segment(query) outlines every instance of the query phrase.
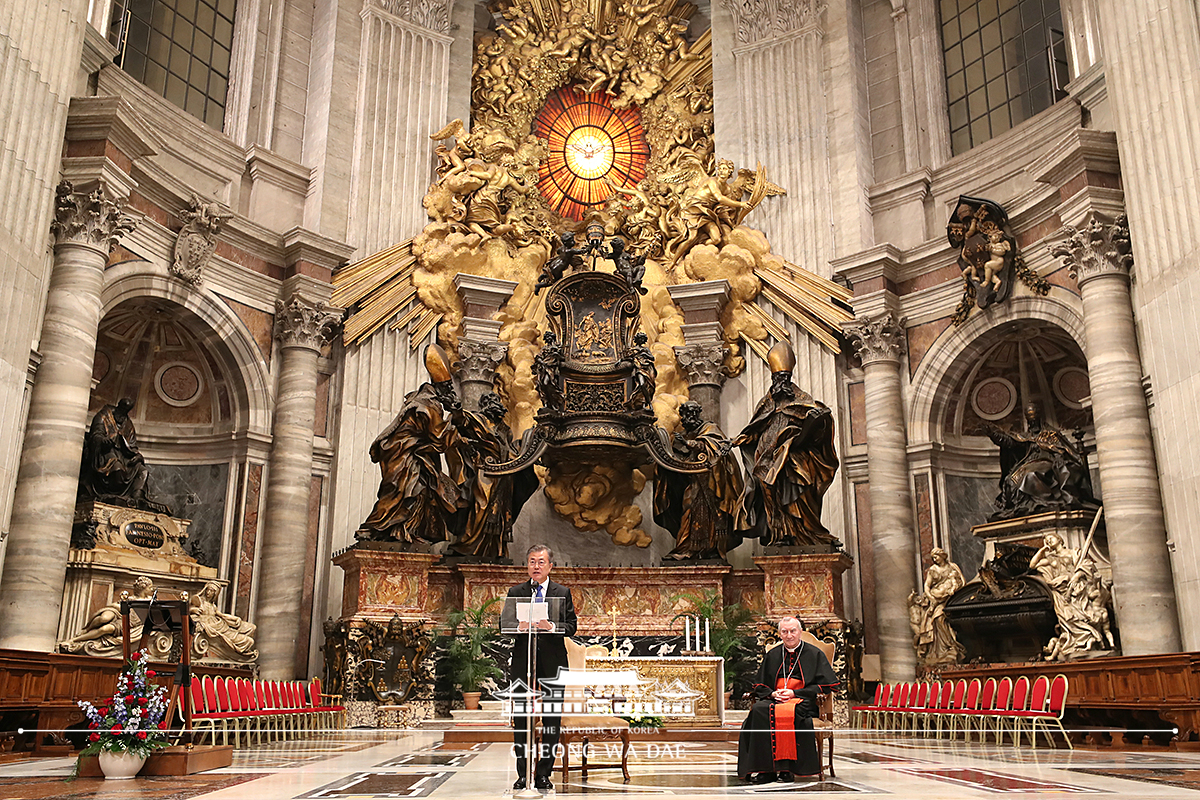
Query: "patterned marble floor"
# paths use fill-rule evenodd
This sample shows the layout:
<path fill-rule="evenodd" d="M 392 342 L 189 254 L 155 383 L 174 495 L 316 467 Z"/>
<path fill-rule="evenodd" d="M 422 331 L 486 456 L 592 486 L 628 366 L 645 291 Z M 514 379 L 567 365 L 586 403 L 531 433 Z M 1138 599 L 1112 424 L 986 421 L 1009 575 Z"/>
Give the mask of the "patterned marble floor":
<path fill-rule="evenodd" d="M 554 776 L 557 796 L 595 795 L 639 799 L 687 800 L 805 794 L 945 800 L 1015 794 L 1029 799 L 1083 795 L 1098 798 L 1200 799 L 1200 753 L 1070 751 L 907 739 L 868 739 L 840 735 L 835 756 L 836 779 L 748 786 L 734 776 L 736 753 L 732 744 L 635 745 L 630 783 L 623 783 L 619 770 L 592 771 L 585 783 L 574 770 L 569 781 Z M 73 761 L 63 758 L 0 764 L 0 800 L 35 798 L 81 798 L 171 800 L 196 797 L 206 800 L 319 800 L 383 798 L 503 798 L 510 794 L 514 774 L 507 745 L 491 744 L 453 749 L 440 745 L 440 734 L 429 732 L 349 731 L 236 751 L 233 767 L 186 778 L 145 778 L 130 782 L 107 782 L 97 779 L 66 780 Z M 605 760 L 601 750 L 591 760 Z"/>

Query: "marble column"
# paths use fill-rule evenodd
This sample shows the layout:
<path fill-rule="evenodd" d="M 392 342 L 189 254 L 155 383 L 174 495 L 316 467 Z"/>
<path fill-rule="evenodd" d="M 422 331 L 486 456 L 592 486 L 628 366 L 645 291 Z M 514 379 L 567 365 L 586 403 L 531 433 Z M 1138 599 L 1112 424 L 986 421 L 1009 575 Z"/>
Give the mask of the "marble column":
<path fill-rule="evenodd" d="M 1091 396 L 1104 515 L 1113 574 L 1113 598 L 1124 656 L 1174 652 L 1182 648 L 1160 488 L 1130 291 L 1130 273 L 1133 263 L 1127 219 L 1122 213 L 1112 224 L 1104 224 L 1094 215 L 1082 231 L 1066 225 L 1067 240 L 1050 247 L 1076 277 L 1082 297 Z"/>
<path fill-rule="evenodd" d="M 682 328 L 685 344 L 674 348 L 678 366 L 689 382 L 689 398 L 702 404 L 705 419 L 721 425 L 721 394 L 727 376 L 723 366 L 729 349 L 724 342 L 720 316 L 730 297 L 729 283 L 724 280 L 675 285 L 666 288 L 684 316 Z"/>
<path fill-rule="evenodd" d="M 39 346 L 42 362 L 33 386 L 15 490 L 11 527 L 0 592 L 0 648 L 48 652 L 54 649 L 59 620 L 84 436 L 87 427 L 92 373 L 101 309 L 103 273 L 109 254 L 120 238 L 134 227 L 132 221 L 122 214 L 123 200 L 114 200 L 103 182 L 88 193 L 78 192 L 65 180 L 57 188 L 52 231 L 56 241 Z"/>
<path fill-rule="evenodd" d="M 503 322 L 493 318 L 509 300 L 517 286 L 516 282 L 462 273 L 458 273 L 454 280 L 464 305 L 463 334 L 459 341 L 458 350 L 460 365 L 458 375 L 464 409 L 478 411 L 480 397 L 493 390 L 495 371 L 506 358 L 509 344 L 498 339 Z"/>
<path fill-rule="evenodd" d="M 496 371 L 500 364 L 504 362 L 508 349 L 508 343 L 500 341 L 483 341 L 460 338 L 458 352 L 460 365 L 458 370 L 459 386 L 463 407 L 468 410 L 478 411 L 480 399 L 489 392 L 493 391 Z"/>
<path fill-rule="evenodd" d="M 916 589 L 915 518 L 910 488 L 900 370 L 905 334 L 902 320 L 898 322 L 889 312 L 873 318 L 862 318 L 847 326 L 846 333 L 862 361 L 865 384 L 869 490 L 875 570 L 876 596 L 882 679 L 889 682 L 913 680 L 916 672 L 916 657 L 909 625 L 907 603 L 910 592 Z"/>
<path fill-rule="evenodd" d="M 307 650 L 307 642 L 299 642 L 301 603 L 307 541 L 319 352 L 337 333 L 344 312 L 293 291 L 277 302 L 274 335 L 280 349 L 280 368 L 263 520 L 259 586 L 256 613 L 260 674 L 265 679 L 296 679 L 296 660 L 299 647 Z"/>
<path fill-rule="evenodd" d="M 721 426 L 721 393 L 727 377 L 724 364 L 729 349 L 721 342 L 690 344 L 674 348 L 677 363 L 688 381 L 690 399 L 698 402 L 702 406 L 704 418 Z"/>

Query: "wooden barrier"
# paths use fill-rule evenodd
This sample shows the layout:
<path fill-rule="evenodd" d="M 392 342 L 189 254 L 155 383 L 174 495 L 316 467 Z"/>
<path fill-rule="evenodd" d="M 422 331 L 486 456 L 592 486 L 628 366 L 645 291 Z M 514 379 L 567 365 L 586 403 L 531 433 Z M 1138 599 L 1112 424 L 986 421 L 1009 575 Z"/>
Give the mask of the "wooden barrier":
<path fill-rule="evenodd" d="M 53 653 L 45 653 L 0 649 L 0 714 L 11 717 L 14 712 L 30 712 L 33 721 L 27 726 L 40 731 L 56 732 L 33 737 L 33 752 L 46 754 L 69 752 L 70 744 L 57 732 L 83 721 L 86 717 L 75 701 L 79 700 L 102 701 L 112 696 L 124 664 L 123 659 Z M 251 669 L 213 666 L 198 664 L 193 667 L 193 675 L 252 677 Z M 177 666 L 173 664 L 153 664 L 154 669 L 159 673 L 153 680 L 160 685 L 169 685 Z"/>
<path fill-rule="evenodd" d="M 1177 747 L 1183 745 L 1200 746 L 1200 653 L 1189 652 L 1141 656 L 1109 657 L 1062 662 L 1040 662 L 953 667 L 941 669 L 941 677 L 954 680 L 1022 675 L 1052 677 L 1057 674 L 1065 674 L 1071 684 L 1063 725 L 1074 730 L 1072 740 L 1096 745 L 1123 746 L 1153 745 Z M 1112 732 L 1103 729 L 1124 729 Z"/>

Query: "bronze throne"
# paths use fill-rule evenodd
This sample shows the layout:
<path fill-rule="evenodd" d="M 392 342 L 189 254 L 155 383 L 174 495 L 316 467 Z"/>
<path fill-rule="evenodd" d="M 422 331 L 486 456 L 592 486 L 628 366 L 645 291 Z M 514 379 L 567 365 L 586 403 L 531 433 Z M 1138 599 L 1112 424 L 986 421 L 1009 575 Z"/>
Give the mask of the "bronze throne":
<path fill-rule="evenodd" d="M 602 464 L 627 464 L 630 470 L 651 460 L 675 472 L 703 472 L 711 467 L 703 453 L 694 461 L 683 460 L 673 453 L 667 432 L 656 425 L 653 412 L 643 395 L 653 387 L 653 366 L 647 375 L 644 360 L 649 351 L 633 342 L 639 329 L 640 298 L 624 279 L 614 274 L 581 270 L 554 283 L 544 300 L 550 329 L 535 363 L 535 377 L 544 406 L 537 413 L 535 426 L 523 436 L 520 452 L 508 462 L 487 461 L 483 469 L 487 474 L 512 474 L 538 462 L 550 467 L 559 462 Z"/>

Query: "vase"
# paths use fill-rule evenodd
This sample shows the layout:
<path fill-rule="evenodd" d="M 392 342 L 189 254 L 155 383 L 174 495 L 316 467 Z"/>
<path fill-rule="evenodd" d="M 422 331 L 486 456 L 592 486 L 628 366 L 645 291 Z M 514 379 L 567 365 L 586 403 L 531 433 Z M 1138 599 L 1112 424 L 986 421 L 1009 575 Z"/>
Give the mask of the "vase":
<path fill-rule="evenodd" d="M 463 692 L 464 705 L 466 710 L 478 710 L 480 707 L 481 692 Z"/>
<path fill-rule="evenodd" d="M 101 751 L 98 756 L 99 766 L 106 779 L 119 780 L 130 779 L 136 776 L 146 761 L 146 757 L 123 751 Z"/>

